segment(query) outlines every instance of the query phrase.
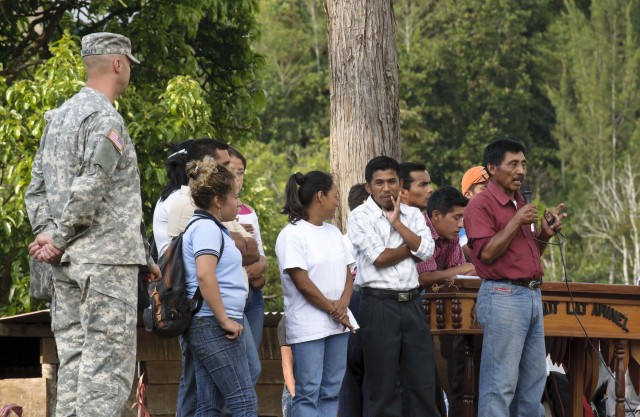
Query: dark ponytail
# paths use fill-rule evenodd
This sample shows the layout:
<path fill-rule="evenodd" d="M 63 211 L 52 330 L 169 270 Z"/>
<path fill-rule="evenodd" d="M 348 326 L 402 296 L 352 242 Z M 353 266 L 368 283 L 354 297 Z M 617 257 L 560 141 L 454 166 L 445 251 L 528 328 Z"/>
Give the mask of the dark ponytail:
<path fill-rule="evenodd" d="M 307 209 L 316 194 L 321 191 L 326 195 L 333 186 L 333 179 L 329 174 L 319 171 L 311 171 L 305 174 L 298 172 L 290 176 L 287 182 L 285 192 L 285 197 L 286 201 L 282 213 L 288 215 L 290 222 L 294 224 L 299 220 L 308 220 Z"/>
<path fill-rule="evenodd" d="M 172 193 L 181 188 L 181 186 L 188 184 L 188 178 L 185 170 L 187 161 L 187 149 L 194 140 L 188 139 L 173 147 L 176 151 L 168 159 L 165 164 L 167 172 L 168 181 L 160 195 L 160 201 L 165 201 Z"/>

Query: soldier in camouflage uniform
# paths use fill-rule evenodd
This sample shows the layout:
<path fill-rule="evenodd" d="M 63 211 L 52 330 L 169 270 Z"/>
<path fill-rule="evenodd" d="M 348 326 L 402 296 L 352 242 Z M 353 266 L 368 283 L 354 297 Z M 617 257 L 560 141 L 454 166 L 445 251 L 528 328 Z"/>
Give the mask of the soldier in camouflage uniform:
<path fill-rule="evenodd" d="M 47 123 L 32 169 L 32 178 L 25 200 L 33 231 L 41 232 L 30 246 L 30 253 L 35 259 L 53 264 L 54 299 L 51 306 L 52 326 L 56 341 L 59 363 L 56 416 L 119 416 L 131 390 L 135 365 L 136 335 L 137 275 L 141 274 L 148 279 L 159 278 L 159 270 L 145 251 L 145 240 L 141 231 L 142 220 L 140 186 L 136 153 L 122 118 L 111 103 L 127 89 L 132 63 L 139 63 L 131 54 L 129 39 L 121 35 L 106 33 L 95 33 L 82 38 L 82 55 L 87 71 L 88 79 L 85 87 L 56 110 L 49 111 L 45 116 Z"/>

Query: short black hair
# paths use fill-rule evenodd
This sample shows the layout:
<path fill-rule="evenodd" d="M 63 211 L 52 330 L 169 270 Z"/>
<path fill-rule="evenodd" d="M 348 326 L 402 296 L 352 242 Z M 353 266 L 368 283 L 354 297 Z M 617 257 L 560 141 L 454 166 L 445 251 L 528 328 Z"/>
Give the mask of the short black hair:
<path fill-rule="evenodd" d="M 352 186 L 349 192 L 348 197 L 348 205 L 350 210 L 354 210 L 357 207 L 365 202 L 369 196 L 369 194 L 366 189 L 363 183 L 359 183 Z"/>
<path fill-rule="evenodd" d="M 216 150 L 228 150 L 230 145 L 218 139 L 206 138 L 201 138 L 193 141 L 189 147 L 187 151 L 187 162 L 203 160 L 205 156 L 211 156 L 215 158 Z"/>
<path fill-rule="evenodd" d="M 368 184 L 371 180 L 375 171 L 382 171 L 391 169 L 395 171 L 399 176 L 400 167 L 398 162 L 394 159 L 390 157 L 386 156 L 378 156 L 371 159 L 367 164 L 365 170 L 365 179 Z"/>
<path fill-rule="evenodd" d="M 246 170 L 247 164 L 246 159 L 241 152 L 237 149 L 229 145 L 228 150 L 229 154 L 231 157 L 235 157 L 241 160 L 242 164 L 243 162 L 243 166 Z"/>
<path fill-rule="evenodd" d="M 468 203 L 468 199 L 455 187 L 448 185 L 440 188 L 434 192 L 429 199 L 427 205 L 427 214 L 431 219 L 433 211 L 437 210 L 444 216 L 452 210 L 456 206 L 466 207 Z"/>
<path fill-rule="evenodd" d="M 409 190 L 412 182 L 415 181 L 411 175 L 412 172 L 419 171 L 423 172 L 426 171 L 426 166 L 423 164 L 412 162 L 403 162 L 399 164 L 400 169 L 399 172 L 399 176 L 403 181 L 403 189 Z"/>
<path fill-rule="evenodd" d="M 485 148 L 483 158 L 483 164 L 486 171 L 490 174 L 488 167 L 489 164 L 496 166 L 498 166 L 504 159 L 506 152 L 517 153 L 522 152 L 526 157 L 526 148 L 522 143 L 509 139 L 499 139 L 501 140 L 496 140 L 491 143 Z"/>

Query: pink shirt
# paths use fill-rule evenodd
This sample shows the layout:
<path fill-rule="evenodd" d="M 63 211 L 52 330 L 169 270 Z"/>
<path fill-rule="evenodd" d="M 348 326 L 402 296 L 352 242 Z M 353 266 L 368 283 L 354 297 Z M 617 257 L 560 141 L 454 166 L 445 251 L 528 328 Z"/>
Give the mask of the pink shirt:
<path fill-rule="evenodd" d="M 464 225 L 469 239 L 467 244 L 470 249 L 472 261 L 478 275 L 484 279 L 541 279 L 543 275 L 538 245 L 533 238 L 530 225 L 523 225 L 514 237 L 506 251 L 491 264 L 484 264 L 479 258 L 482 249 L 497 232 L 504 229 L 508 222 L 514 217 L 517 210 L 516 205 L 493 181 L 489 181 L 487 189 L 472 199 L 464 211 Z M 526 204 L 520 193 L 515 193 L 515 198 L 518 208 Z"/>
<path fill-rule="evenodd" d="M 440 270 L 445 270 L 466 263 L 463 251 L 459 243 L 459 239 L 451 240 L 440 237 L 426 213 L 423 213 L 426 223 L 430 230 L 435 243 L 434 256 L 425 261 L 418 263 L 417 268 L 418 273 L 435 271 Z"/>

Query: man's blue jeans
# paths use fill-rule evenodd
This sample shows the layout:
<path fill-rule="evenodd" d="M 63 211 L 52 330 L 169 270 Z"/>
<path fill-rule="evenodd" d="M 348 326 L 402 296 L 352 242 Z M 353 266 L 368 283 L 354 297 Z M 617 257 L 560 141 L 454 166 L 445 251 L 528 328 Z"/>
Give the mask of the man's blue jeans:
<path fill-rule="evenodd" d="M 293 398 L 291 394 L 285 385 L 283 389 L 281 400 L 282 409 L 283 417 L 291 417 L 291 412 L 292 398 Z"/>
<path fill-rule="evenodd" d="M 194 317 L 190 328 L 185 334 L 186 341 L 193 354 L 198 391 L 198 401 L 196 415 L 198 417 L 219 415 L 218 407 L 225 401 L 234 416 L 247 417 L 257 417 L 257 398 L 252 380 L 247 357 L 247 348 L 244 340 L 251 339 L 243 332 L 239 339 L 233 340 L 227 339 L 225 330 L 221 328 L 217 321 L 212 315 L 208 317 Z"/>
<path fill-rule="evenodd" d="M 265 312 L 262 290 L 257 290 L 250 287 L 249 292 L 244 311 L 245 315 L 245 323 L 248 322 L 251 329 L 251 333 L 256 349 L 259 350 L 263 333 L 264 319 L 264 310 Z"/>
<path fill-rule="evenodd" d="M 178 338 L 182 356 L 182 370 L 180 378 L 177 404 L 176 417 L 194 417 L 196 409 L 197 401 L 196 380 L 194 364 L 194 359 L 192 354 L 183 335 L 180 335 Z"/>
<path fill-rule="evenodd" d="M 295 393 L 292 404 L 292 417 L 317 417 L 336 416 L 338 408 L 338 396 L 346 366 L 346 360 L 348 333 L 342 333 L 311 341 L 291 344 L 293 359 L 293 370 L 295 381 Z"/>
<path fill-rule="evenodd" d="M 544 415 L 541 401 L 546 379 L 546 361 L 541 294 L 539 289 L 534 290 L 509 283 L 484 280 L 478 293 L 477 302 L 477 318 L 484 331 L 484 336 L 480 368 L 478 417 L 538 417 Z"/>

